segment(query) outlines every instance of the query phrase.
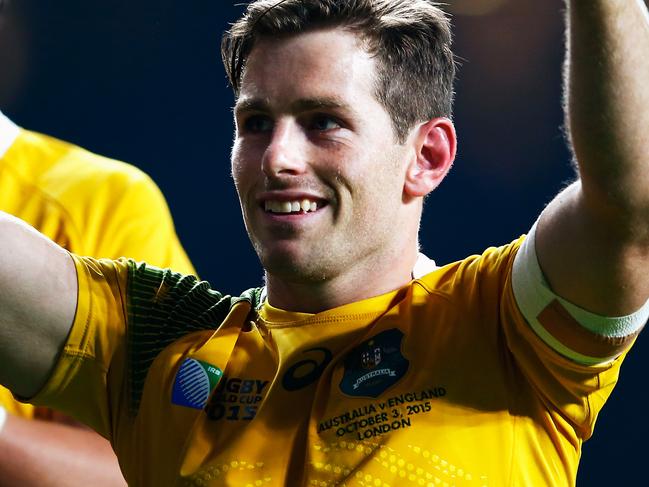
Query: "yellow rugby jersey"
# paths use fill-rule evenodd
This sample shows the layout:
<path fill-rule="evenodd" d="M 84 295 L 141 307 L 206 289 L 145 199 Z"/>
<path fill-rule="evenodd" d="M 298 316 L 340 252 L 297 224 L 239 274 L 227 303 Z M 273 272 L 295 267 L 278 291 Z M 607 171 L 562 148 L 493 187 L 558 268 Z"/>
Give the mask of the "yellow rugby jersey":
<path fill-rule="evenodd" d="M 93 154 L 75 145 L 17 127 L 0 113 L 0 209 L 22 219 L 62 246 L 77 254 L 113 258 L 124 256 L 189 273 L 195 272 L 177 237 L 166 202 L 154 182 L 140 170 L 130 165 Z M 0 404 L 11 413 L 26 417 L 36 416 L 48 418 L 51 412 L 41 411 L 35 413 L 32 406 L 15 401 L 8 390 L 0 387 Z"/>
<path fill-rule="evenodd" d="M 125 261 L 99 261 L 74 256 L 81 290 L 75 322 L 54 374 L 34 401 L 59 408 L 88 424 L 111 440 L 129 485 L 138 486 L 491 486 L 573 486 L 582 442 L 590 436 L 597 415 L 616 382 L 622 357 L 601 365 L 581 366 L 550 349 L 525 321 L 514 302 L 510 269 L 521 240 L 439 269 L 394 292 L 312 315 L 281 311 L 262 301 L 260 288 L 236 298 L 224 296 L 192 278 Z"/>

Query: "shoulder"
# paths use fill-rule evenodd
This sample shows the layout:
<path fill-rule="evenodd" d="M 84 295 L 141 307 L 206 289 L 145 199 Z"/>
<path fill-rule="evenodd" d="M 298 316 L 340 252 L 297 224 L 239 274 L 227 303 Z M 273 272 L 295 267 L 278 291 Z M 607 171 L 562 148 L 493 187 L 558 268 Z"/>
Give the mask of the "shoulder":
<path fill-rule="evenodd" d="M 421 286 L 429 293 L 448 296 L 473 295 L 479 290 L 481 295 L 490 290 L 494 293 L 502 293 L 511 275 L 514 259 L 526 236 L 522 236 L 506 245 L 495 247 L 489 247 L 481 254 L 472 255 L 463 259 L 438 268 L 416 281 Z"/>
<path fill-rule="evenodd" d="M 31 195 L 38 195 L 48 207 L 56 207 L 64 214 L 69 226 L 78 230 L 80 239 L 86 237 L 90 221 L 116 220 L 122 213 L 129 215 L 134 211 L 139 211 L 157 219 L 169 218 L 165 200 L 157 185 L 146 173 L 130 164 L 93 153 L 76 145 L 45 135 L 23 129 L 7 156 L 20 186 L 25 188 Z M 118 208 L 126 208 L 121 214 Z"/>
<path fill-rule="evenodd" d="M 262 300 L 262 288 L 252 288 L 235 297 L 223 294 L 213 289 L 207 281 L 200 281 L 194 276 L 190 276 L 132 261 L 129 261 L 129 275 L 127 291 L 127 305 L 128 323 L 127 340 L 131 397 L 131 410 L 137 410 L 147 373 L 155 358 L 166 348 L 175 342 L 193 333 L 209 330 L 216 330 L 224 320 L 233 306 L 242 301 L 250 302 L 252 314 Z"/>
<path fill-rule="evenodd" d="M 114 192 L 126 189 L 134 185 L 155 186 L 153 182 L 144 172 L 130 164 L 96 154 L 74 144 L 50 136 L 27 130 L 22 130 L 6 157 L 11 159 L 14 168 L 53 199 L 64 200 L 73 195 L 75 200 L 85 195 L 89 200 L 97 197 L 96 191 Z"/>

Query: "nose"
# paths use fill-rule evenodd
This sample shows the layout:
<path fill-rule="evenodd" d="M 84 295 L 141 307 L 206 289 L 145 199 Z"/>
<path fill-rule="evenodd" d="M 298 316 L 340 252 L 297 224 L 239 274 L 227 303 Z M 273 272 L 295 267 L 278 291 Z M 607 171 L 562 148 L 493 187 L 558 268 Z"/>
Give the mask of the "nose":
<path fill-rule="evenodd" d="M 303 173 L 306 167 L 304 150 L 303 148 L 304 142 L 299 125 L 291 120 L 278 120 L 275 124 L 269 145 L 267 146 L 262 159 L 262 170 L 269 177 L 276 177 L 280 175 L 297 175 Z"/>

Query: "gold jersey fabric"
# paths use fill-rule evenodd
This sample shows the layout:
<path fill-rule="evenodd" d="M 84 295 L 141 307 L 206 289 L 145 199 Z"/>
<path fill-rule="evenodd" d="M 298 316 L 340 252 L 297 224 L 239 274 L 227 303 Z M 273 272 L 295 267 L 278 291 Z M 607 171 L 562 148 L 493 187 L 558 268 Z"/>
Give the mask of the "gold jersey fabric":
<path fill-rule="evenodd" d="M 18 131 L 18 135 L 4 154 L 0 156 L 0 210 L 17 216 L 62 246 L 77 254 L 114 258 L 124 256 L 193 274 L 193 268 L 177 237 L 166 202 L 154 182 L 141 171 L 130 165 L 93 154 L 77 146 L 37 133 L 8 126 Z M 13 414 L 29 417 L 35 415 L 47 418 L 50 413 L 15 401 L 8 390 L 0 387 L 0 404 Z M 11 124 L 0 112 L 1 124 Z"/>
<path fill-rule="evenodd" d="M 80 282 L 80 297 L 74 326 L 51 379 L 35 400 L 70 413 L 111 440 L 129 484 L 135 486 L 459 486 L 466 487 L 573 486 L 582 442 L 590 436 L 597 415 L 615 384 L 623 355 L 604 365 L 582 366 L 558 354 L 534 333 L 517 308 L 511 285 L 512 262 L 523 239 L 439 269 L 397 291 L 313 315 L 282 311 L 264 302 L 259 288 L 236 298 L 224 296 L 192 278 L 127 261 L 103 261 L 74 257 Z"/>

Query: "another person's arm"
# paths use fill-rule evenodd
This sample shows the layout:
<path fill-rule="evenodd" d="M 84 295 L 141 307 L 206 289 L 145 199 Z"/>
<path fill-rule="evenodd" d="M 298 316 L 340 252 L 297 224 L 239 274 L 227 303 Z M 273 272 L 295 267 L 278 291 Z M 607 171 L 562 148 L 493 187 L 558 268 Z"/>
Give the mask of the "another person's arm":
<path fill-rule="evenodd" d="M 568 5 L 568 46 L 566 70 L 566 117 L 571 141 L 581 178 L 560 194 L 544 211 L 538 223 L 536 242 L 539 263 L 552 288 L 556 293 L 578 306 L 603 316 L 623 316 L 638 310 L 649 298 L 649 140 L 647 129 L 649 124 L 649 17 L 643 0 L 569 0 Z"/>
<path fill-rule="evenodd" d="M 3 460 L 0 464 L 0 487 L 30 486 L 49 487 L 101 487 L 126 486 L 114 454 L 108 442 L 96 433 L 90 430 L 47 421 L 25 419 L 15 416 L 9 416 L 6 423 L 0 433 L 0 449 L 3 453 Z"/>

